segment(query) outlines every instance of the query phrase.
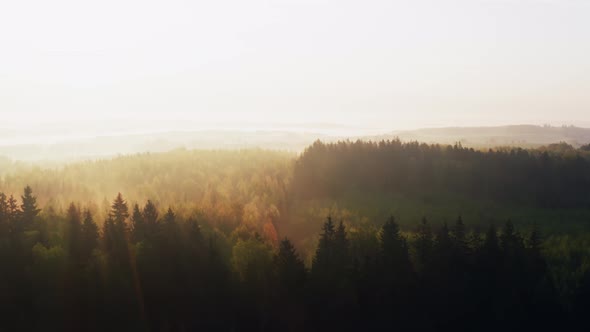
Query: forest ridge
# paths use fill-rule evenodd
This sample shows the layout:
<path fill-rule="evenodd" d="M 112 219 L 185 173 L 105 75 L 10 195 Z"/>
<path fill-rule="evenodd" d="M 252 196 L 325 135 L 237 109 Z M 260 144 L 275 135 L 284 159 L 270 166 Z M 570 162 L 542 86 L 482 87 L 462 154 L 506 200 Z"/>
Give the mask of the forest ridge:
<path fill-rule="evenodd" d="M 143 154 L 45 169 L 9 162 L 2 175 L 0 202 L 0 266 L 4 266 L 2 311 L 6 325 L 35 329 L 101 330 L 116 326 L 122 330 L 327 330 L 379 330 L 396 327 L 406 330 L 464 330 L 485 320 L 482 330 L 575 327 L 584 321 L 590 284 L 588 228 L 590 148 L 558 144 L 536 149 L 502 149 L 476 150 L 459 144 L 447 146 L 396 141 L 315 143 L 298 156 L 282 152 L 258 150 L 226 151 L 176 151 L 159 154 Z M 483 209 L 492 200 L 495 209 L 474 215 L 465 212 Z M 406 209 L 389 209 L 400 202 Z M 558 219 L 545 211 L 558 211 Z"/>
<path fill-rule="evenodd" d="M 417 141 L 433 144 L 454 144 L 459 141 L 463 146 L 479 149 L 495 148 L 499 146 L 531 148 L 538 148 L 559 142 L 564 142 L 577 149 L 590 141 L 590 129 L 571 126 L 558 126 L 514 125 L 508 126 L 429 128 L 406 130 L 388 131 L 379 129 L 321 123 L 319 124 L 298 124 L 240 128 L 164 131 L 158 131 L 154 129 L 142 131 L 138 128 L 134 128 L 135 132 L 128 132 L 129 128 L 124 127 L 112 132 L 94 132 L 90 129 L 86 130 L 47 126 L 13 129 L 0 127 L 0 155 L 16 160 L 60 163 L 148 152 L 164 152 L 179 148 L 194 149 L 253 149 L 258 148 L 299 153 L 319 139 L 326 143 L 348 140 L 377 141 L 399 139 L 406 142 Z"/>

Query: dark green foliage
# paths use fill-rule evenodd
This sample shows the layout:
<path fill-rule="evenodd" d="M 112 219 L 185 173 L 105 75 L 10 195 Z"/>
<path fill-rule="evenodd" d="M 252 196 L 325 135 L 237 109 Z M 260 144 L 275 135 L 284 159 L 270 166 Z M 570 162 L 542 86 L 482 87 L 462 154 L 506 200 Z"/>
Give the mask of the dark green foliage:
<path fill-rule="evenodd" d="M 398 140 L 373 142 L 359 141 L 346 141 L 326 144 L 319 141 L 308 147 L 295 164 L 294 179 L 295 193 L 303 199 L 341 198 L 352 192 L 359 192 L 365 195 L 396 195 L 421 199 L 426 193 L 421 189 L 429 188 L 426 197 L 438 194 L 444 195 L 451 193 L 460 197 L 500 203 L 549 208 L 565 207 L 586 208 L 590 207 L 590 163 L 588 155 L 578 151 L 526 150 L 518 148 L 506 150 L 498 149 L 485 152 L 463 147 L 459 145 L 450 146 L 432 145 L 416 142 L 403 143 Z"/>
<path fill-rule="evenodd" d="M 149 199 L 143 209 L 143 220 L 145 223 L 145 239 L 152 239 L 158 234 L 159 230 L 159 214 L 155 205 Z"/>
<path fill-rule="evenodd" d="M 122 194 L 119 192 L 111 206 L 111 210 L 108 216 L 113 219 L 114 224 L 121 230 L 126 229 L 126 220 L 129 216 L 128 207 L 126 202 L 123 198 Z"/>
<path fill-rule="evenodd" d="M 383 226 L 379 236 L 381 245 L 380 256 L 380 263 L 382 266 L 387 279 L 394 278 L 408 278 L 411 271 L 408 248 L 406 239 L 400 234 L 399 226 L 397 225 L 393 216 L 391 216 L 389 220 Z"/>
<path fill-rule="evenodd" d="M 302 290 L 306 280 L 306 270 L 303 261 L 301 260 L 296 252 L 294 247 L 288 239 L 283 239 L 280 244 L 278 253 L 276 257 L 276 262 L 279 281 L 285 292 L 297 292 Z"/>
<path fill-rule="evenodd" d="M 36 197 L 32 195 L 32 188 L 28 186 L 24 189 L 24 193 L 21 197 L 22 201 L 21 208 L 21 216 L 24 229 L 31 229 L 35 220 L 35 217 L 39 214 L 40 210 L 37 206 Z"/>
<path fill-rule="evenodd" d="M 416 234 L 416 239 L 414 243 L 416 252 L 417 265 L 419 265 L 422 270 L 431 262 L 434 244 L 431 229 L 426 218 L 424 217 L 418 227 Z"/>
<path fill-rule="evenodd" d="M 585 324 L 590 274 L 582 269 L 573 289 L 562 297 L 552 269 L 545 259 L 546 243 L 537 228 L 533 228 L 526 242 L 510 221 L 505 223 L 499 236 L 492 224 L 483 238 L 459 218 L 450 230 L 445 224 L 433 235 L 425 218 L 413 236 L 403 233 L 393 217 L 389 218 L 378 233 L 372 232 L 379 247 L 372 255 L 368 250 L 360 256 L 349 235 L 359 231 L 341 221 L 336 226 L 329 216 L 323 224 L 310 274 L 292 243 L 286 238 L 276 246 L 256 233 L 252 236 L 231 238 L 204 220 L 184 217 L 169 207 L 159 220 L 157 207 L 149 200 L 143 210 L 135 204 L 131 218 L 131 228 L 127 228 L 128 208 L 121 194 L 116 197 L 100 234 L 91 212 L 72 203 L 64 215 L 35 214 L 35 222 L 28 228 L 9 227 L 11 220 L 22 221 L 22 208 L 31 211 L 32 204 L 18 206 L 4 195 L 0 194 L 0 284 L 0 328 L 8 330 L 124 330 L 128 331 L 259 330 L 387 330 L 446 331 L 483 330 L 574 329 Z M 51 240 L 43 244 L 37 234 L 44 223 Z M 409 246 L 415 249 L 415 263 L 410 259 Z"/>
<path fill-rule="evenodd" d="M 98 227 L 93 218 L 92 214 L 89 210 L 85 210 L 83 214 L 84 216 L 84 220 L 82 226 L 81 234 L 82 238 L 82 254 L 85 260 L 89 260 L 91 256 L 93 251 L 98 248 L 99 236 Z"/>
<path fill-rule="evenodd" d="M 65 246 L 67 254 L 74 263 L 79 264 L 84 263 L 83 241 L 84 239 L 82 235 L 82 216 L 79 208 L 73 203 L 71 203 L 68 209 L 67 214 L 67 220 L 65 234 Z"/>
<path fill-rule="evenodd" d="M 0 193 L 0 238 L 5 238 L 8 236 L 10 228 L 10 224 L 9 219 L 10 215 L 8 202 L 6 195 L 4 193 Z"/>
<path fill-rule="evenodd" d="M 138 204 L 134 204 L 133 211 L 131 218 L 130 217 L 131 225 L 132 241 L 135 243 L 143 241 L 146 239 L 146 223 L 143 215 L 139 208 Z"/>
<path fill-rule="evenodd" d="M 332 219 L 329 215 L 327 219 L 322 227 L 322 231 L 312 266 L 312 271 L 315 275 L 320 276 L 332 272 L 330 271 L 334 264 L 335 252 L 336 233 Z"/>

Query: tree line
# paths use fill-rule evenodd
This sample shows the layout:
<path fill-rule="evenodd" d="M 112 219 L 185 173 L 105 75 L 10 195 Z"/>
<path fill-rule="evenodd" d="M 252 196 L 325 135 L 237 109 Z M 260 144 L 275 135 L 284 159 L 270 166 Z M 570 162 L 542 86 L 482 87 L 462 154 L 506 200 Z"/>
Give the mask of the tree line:
<path fill-rule="evenodd" d="M 217 330 L 221 331 L 382 330 L 450 331 L 465 330 L 533 330 L 566 329 L 583 326 L 589 310 L 590 274 L 582 278 L 572 297 L 564 300 L 558 293 L 543 254 L 543 238 L 535 228 L 528 236 L 521 235 L 509 220 L 498 231 L 493 224 L 483 234 L 468 228 L 460 217 L 451 225 L 433 229 L 425 218 L 412 236 L 402 233 L 393 216 L 376 232 L 378 246 L 365 252 L 352 242 L 345 223 L 328 217 L 322 225 L 312 263 L 306 266 L 291 241 L 284 239 L 276 243 L 254 232 L 227 235 L 208 226 L 206 221 L 179 217 L 171 207 L 162 212 L 152 201 L 131 206 L 120 193 L 115 197 L 103 222 L 97 223 L 91 210 L 72 203 L 63 215 L 42 218 L 31 188 L 27 186 L 19 200 L 0 193 L 0 327 L 7 330 L 168 331 Z"/>
<path fill-rule="evenodd" d="M 370 142 L 360 141 L 344 141 L 333 143 L 316 142 L 305 150 L 295 163 L 293 179 L 293 191 L 298 198 L 313 200 L 324 197 L 339 197 L 352 191 L 367 193 L 408 195 L 414 197 L 426 194 L 455 195 L 465 198 L 493 201 L 498 203 L 547 208 L 590 208 L 590 157 L 587 146 L 577 149 L 563 143 L 537 149 L 506 148 L 482 151 L 464 147 L 459 144 L 445 146 L 436 144 L 431 145 L 417 142 L 403 142 L 396 140 Z"/>

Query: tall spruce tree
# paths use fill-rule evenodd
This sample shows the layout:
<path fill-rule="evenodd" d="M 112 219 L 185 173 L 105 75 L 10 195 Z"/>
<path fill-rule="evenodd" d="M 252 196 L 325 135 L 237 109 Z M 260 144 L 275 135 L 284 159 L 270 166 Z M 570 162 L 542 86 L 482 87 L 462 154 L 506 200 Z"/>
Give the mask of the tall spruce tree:
<path fill-rule="evenodd" d="M 278 254 L 275 259 L 279 281 L 282 291 L 291 294 L 294 292 L 299 292 L 302 290 L 305 283 L 306 273 L 305 267 L 303 262 L 299 257 L 293 245 L 287 238 L 280 242 Z"/>
<path fill-rule="evenodd" d="M 116 197 L 111 206 L 111 210 L 109 214 L 116 226 L 118 228 L 122 230 L 126 230 L 126 220 L 129 216 L 128 206 L 121 193 L 119 193 Z"/>
<path fill-rule="evenodd" d="M 67 213 L 66 236 L 66 245 L 68 256 L 72 259 L 74 263 L 79 264 L 83 262 L 82 249 L 82 228 L 81 213 L 79 208 L 72 202 L 69 206 Z"/>
<path fill-rule="evenodd" d="M 23 225 L 23 229 L 29 229 L 33 228 L 33 225 L 37 216 L 41 210 L 37 206 L 36 197 L 32 195 L 33 192 L 30 186 L 25 186 L 24 193 L 21 197 L 22 202 L 21 207 L 21 218 Z"/>
<path fill-rule="evenodd" d="M 170 206 L 166 213 L 163 217 L 162 228 L 163 235 L 165 240 L 169 245 L 173 245 L 177 241 L 178 233 L 178 227 L 176 219 L 176 215 Z"/>
<path fill-rule="evenodd" d="M 145 224 L 145 235 L 146 239 L 153 239 L 159 232 L 159 224 L 158 222 L 159 214 L 156 207 L 152 201 L 149 199 L 143 209 L 143 217 Z"/>
<path fill-rule="evenodd" d="M 317 275 L 323 274 L 329 272 L 330 268 L 333 264 L 335 237 L 335 229 L 332 220 L 331 216 L 328 216 L 326 221 L 322 227 L 322 233 L 320 234 L 320 238 L 313 261 L 312 272 Z"/>
<path fill-rule="evenodd" d="M 123 198 L 122 194 L 118 193 L 111 206 L 111 209 L 103 227 L 104 244 L 107 251 L 111 256 L 112 260 L 117 264 L 122 264 L 126 265 L 129 263 L 128 236 L 128 230 L 126 221 L 129 216 L 127 203 Z"/>
<path fill-rule="evenodd" d="M 406 239 L 401 235 L 398 224 L 395 221 L 394 217 L 392 215 L 387 222 L 383 226 L 379 235 L 381 247 L 380 252 L 380 263 L 386 278 L 393 278 L 405 280 L 405 279 L 410 277 L 412 268 L 409 258 L 409 253 Z"/>
<path fill-rule="evenodd" d="M 83 256 L 86 261 L 90 258 L 93 252 L 98 246 L 99 234 L 98 227 L 93 218 L 93 216 L 90 210 L 86 209 L 83 214 L 84 218 L 82 226 L 82 237 L 83 241 L 82 245 L 83 249 Z"/>
<path fill-rule="evenodd" d="M 131 231 L 132 235 L 131 238 L 133 243 L 137 243 L 145 240 L 146 236 L 146 225 L 144 217 L 142 213 L 139 208 L 138 204 L 134 204 L 133 211 L 130 219 L 131 223 Z"/>

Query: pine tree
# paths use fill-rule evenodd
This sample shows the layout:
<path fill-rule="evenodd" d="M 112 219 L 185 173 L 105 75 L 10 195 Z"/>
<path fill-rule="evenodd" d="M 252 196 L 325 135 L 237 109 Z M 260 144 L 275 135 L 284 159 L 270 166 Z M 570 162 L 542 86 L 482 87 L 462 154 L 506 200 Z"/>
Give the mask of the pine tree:
<path fill-rule="evenodd" d="M 21 211 L 16 200 L 12 194 L 8 199 L 7 204 L 7 216 L 9 231 L 13 236 L 17 236 L 21 234 L 24 230 L 24 225 L 21 221 Z"/>
<path fill-rule="evenodd" d="M 128 247 L 127 242 L 128 230 L 126 221 L 129 216 L 127 203 L 123 198 L 122 194 L 119 192 L 111 206 L 111 210 L 105 224 L 105 231 L 110 231 L 110 239 L 112 247 L 111 254 L 114 255 L 115 259 L 120 262 L 126 261 L 128 256 Z"/>
<path fill-rule="evenodd" d="M 380 233 L 380 240 L 381 246 L 380 255 L 381 265 L 387 278 L 392 277 L 392 273 L 400 277 L 405 278 L 409 277 L 411 270 L 411 266 L 409 258 L 409 254 L 406 240 L 400 233 L 399 227 L 395 221 L 394 217 L 392 215 L 390 218 L 383 226 Z"/>
<path fill-rule="evenodd" d="M 284 239 L 279 246 L 279 251 L 275 259 L 277 268 L 278 278 L 282 289 L 288 293 L 297 292 L 301 290 L 305 284 L 306 272 L 304 264 L 297 254 L 293 245 L 288 239 Z"/>
<path fill-rule="evenodd" d="M 104 250 L 108 253 L 113 253 L 115 249 L 116 243 L 116 228 L 115 223 L 112 217 L 108 216 L 103 224 L 102 234 Z"/>
<path fill-rule="evenodd" d="M 21 214 L 23 226 L 22 226 L 25 230 L 32 229 L 35 219 L 41 210 L 37 208 L 36 197 L 32 195 L 32 190 L 30 186 L 25 186 L 24 193 L 21 197 L 22 201 L 21 208 Z"/>
<path fill-rule="evenodd" d="M 134 204 L 133 211 L 131 218 L 131 228 L 132 236 L 131 236 L 133 243 L 137 243 L 145 240 L 146 232 L 146 227 L 144 217 L 139 208 L 138 204 Z"/>
<path fill-rule="evenodd" d="M 515 257 L 520 255 L 520 254 L 524 248 L 522 239 L 519 234 L 515 231 L 514 226 L 511 220 L 508 220 L 503 227 L 502 232 L 500 239 L 502 249 L 506 255 Z"/>
<path fill-rule="evenodd" d="M 103 226 L 103 243 L 105 247 L 105 251 L 109 254 L 112 260 L 116 264 L 122 264 L 127 265 L 129 262 L 128 231 L 126 221 L 129 216 L 127 204 L 120 192 L 111 205 L 111 209 Z"/>
<path fill-rule="evenodd" d="M 82 259 L 82 244 L 81 215 L 79 208 L 72 202 L 69 207 L 67 213 L 68 216 L 66 230 L 66 244 L 68 255 L 72 258 L 75 263 L 81 263 Z"/>
<path fill-rule="evenodd" d="M 455 250 L 448 226 L 447 226 L 446 222 L 437 230 L 434 245 L 433 258 L 431 266 L 433 270 L 430 274 L 432 276 L 436 275 L 436 283 L 441 283 L 450 282 L 454 270 L 453 265 L 454 261 L 453 261 Z"/>
<path fill-rule="evenodd" d="M 433 238 L 432 233 L 430 227 L 426 218 L 424 217 L 421 222 L 418 228 L 417 233 L 415 244 L 416 254 L 419 265 L 423 268 L 428 264 L 431 258 L 433 246 Z"/>
<path fill-rule="evenodd" d="M 173 250 L 176 246 L 178 239 L 178 229 L 176 220 L 176 216 L 172 209 L 171 210 L 170 206 L 166 213 L 163 217 L 161 228 L 163 243 L 169 251 Z"/>
<path fill-rule="evenodd" d="M 5 238 L 8 237 L 9 231 L 9 207 L 7 198 L 5 194 L 4 193 L 0 193 L 0 241 Z"/>
<path fill-rule="evenodd" d="M 334 262 L 337 267 L 343 271 L 340 272 L 344 272 L 351 266 L 350 245 L 347 236 L 346 228 L 341 220 L 339 225 L 334 235 Z"/>
<path fill-rule="evenodd" d="M 159 215 L 156 207 L 151 200 L 148 200 L 146 204 L 143 209 L 143 218 L 145 223 L 146 233 L 145 235 L 147 239 L 153 239 L 153 237 L 157 235 L 159 231 L 158 226 L 159 228 L 158 221 Z"/>
<path fill-rule="evenodd" d="M 315 274 L 321 274 L 327 271 L 333 263 L 334 249 L 335 235 L 335 231 L 331 216 L 328 216 L 327 220 L 322 227 L 322 231 L 319 242 L 317 250 L 313 260 L 312 271 Z"/>
<path fill-rule="evenodd" d="M 119 193 L 116 197 L 111 206 L 110 216 L 113 220 L 116 226 L 121 229 L 125 229 L 126 227 L 125 221 L 129 217 L 128 206 L 121 193 Z"/>
<path fill-rule="evenodd" d="M 83 256 L 86 261 L 91 257 L 93 251 L 97 248 L 99 236 L 98 227 L 94 221 L 92 214 L 87 208 L 84 212 L 84 220 L 82 226 L 83 252 Z"/>

